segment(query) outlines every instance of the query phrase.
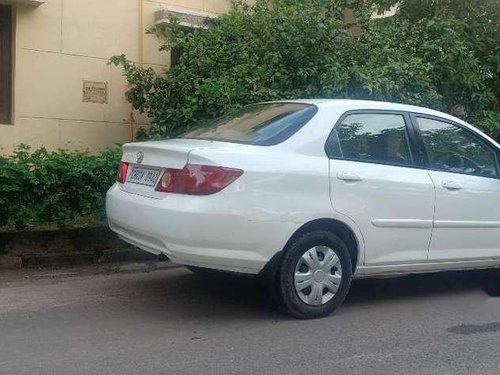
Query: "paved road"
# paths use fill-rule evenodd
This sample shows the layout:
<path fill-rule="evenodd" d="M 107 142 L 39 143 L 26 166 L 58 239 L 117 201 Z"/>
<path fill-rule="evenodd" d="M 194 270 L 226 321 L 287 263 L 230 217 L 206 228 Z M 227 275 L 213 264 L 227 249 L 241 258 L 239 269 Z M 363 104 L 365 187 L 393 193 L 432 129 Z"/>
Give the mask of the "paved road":
<path fill-rule="evenodd" d="M 205 281 L 181 268 L 143 273 L 94 273 L 88 270 L 72 275 L 73 270 L 62 271 L 57 275 L 49 275 L 47 271 L 30 273 L 25 279 L 16 274 L 0 274 L 0 371 L 1 375 L 44 374 L 274 374 L 500 374 L 500 298 L 490 298 L 481 290 L 480 277 L 477 273 L 450 274 L 355 282 L 347 302 L 334 316 L 315 321 L 296 321 L 274 311 L 258 286 L 250 280 Z"/>

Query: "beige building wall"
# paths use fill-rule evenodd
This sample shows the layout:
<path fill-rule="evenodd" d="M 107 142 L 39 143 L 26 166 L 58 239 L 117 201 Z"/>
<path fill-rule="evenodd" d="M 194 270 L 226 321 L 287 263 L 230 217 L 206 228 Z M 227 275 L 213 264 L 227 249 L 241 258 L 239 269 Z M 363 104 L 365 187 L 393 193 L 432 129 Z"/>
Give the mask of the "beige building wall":
<path fill-rule="evenodd" d="M 225 0 L 46 0 L 37 6 L 24 4 L 27 0 L 10 0 L 14 13 L 14 68 L 13 119 L 12 124 L 0 124 L 0 153 L 11 153 L 16 144 L 23 143 L 36 147 L 44 146 L 50 149 L 65 148 L 95 151 L 116 143 L 123 143 L 133 140 L 135 131 L 142 126 L 147 126 L 147 118 L 132 110 L 124 95 L 127 88 L 120 69 L 106 64 L 112 55 L 124 53 L 135 62 L 161 70 L 169 66 L 169 54 L 158 50 L 160 43 L 155 36 L 145 34 L 144 30 L 154 25 L 154 12 L 163 7 L 169 7 L 213 14 L 222 14 L 228 10 L 230 4 Z M 83 81 L 98 82 L 107 86 L 107 103 L 83 102 Z"/>

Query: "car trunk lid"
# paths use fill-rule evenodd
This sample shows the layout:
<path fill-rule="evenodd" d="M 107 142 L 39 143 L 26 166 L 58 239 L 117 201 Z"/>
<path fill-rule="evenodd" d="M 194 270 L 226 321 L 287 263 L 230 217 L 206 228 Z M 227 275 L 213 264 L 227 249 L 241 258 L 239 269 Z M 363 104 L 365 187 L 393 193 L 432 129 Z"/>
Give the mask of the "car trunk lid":
<path fill-rule="evenodd" d="M 239 144 L 213 141 L 189 139 L 174 139 L 170 140 L 131 143 L 123 145 L 123 152 L 122 161 L 128 163 L 127 181 L 121 185 L 121 189 L 128 192 L 155 198 L 161 198 L 165 197 L 165 193 L 156 192 L 155 189 L 158 180 L 165 168 L 181 169 L 188 163 L 190 152 L 194 150 L 201 150 L 237 148 L 242 146 Z"/>

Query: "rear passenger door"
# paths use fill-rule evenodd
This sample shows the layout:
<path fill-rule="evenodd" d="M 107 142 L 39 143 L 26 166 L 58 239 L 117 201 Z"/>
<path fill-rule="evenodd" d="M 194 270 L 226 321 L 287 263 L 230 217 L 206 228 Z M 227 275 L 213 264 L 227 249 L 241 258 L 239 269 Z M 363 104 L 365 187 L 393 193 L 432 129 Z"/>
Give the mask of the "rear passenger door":
<path fill-rule="evenodd" d="M 431 235 L 434 210 L 434 185 L 426 169 L 421 166 L 421 161 L 414 143 L 415 134 L 408 114 L 399 112 L 379 111 L 352 111 L 343 115 L 335 126 L 327 142 L 326 149 L 330 165 L 331 200 L 334 209 L 352 219 L 360 227 L 365 243 L 365 265 L 383 265 L 426 262 L 428 255 L 428 248 Z"/>
<path fill-rule="evenodd" d="M 414 115 L 427 156 L 430 175 L 436 185 L 436 206 L 434 228 L 429 254 L 429 261 L 452 261 L 500 258 L 500 176 L 499 153 L 496 147 L 478 134 L 463 126 L 440 118 L 421 115 Z"/>

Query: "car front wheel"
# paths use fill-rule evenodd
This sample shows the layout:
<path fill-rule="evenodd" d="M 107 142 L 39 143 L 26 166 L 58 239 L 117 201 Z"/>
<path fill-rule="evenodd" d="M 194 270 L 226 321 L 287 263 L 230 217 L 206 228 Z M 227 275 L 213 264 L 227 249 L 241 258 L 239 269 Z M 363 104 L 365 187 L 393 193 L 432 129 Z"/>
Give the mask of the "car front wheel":
<path fill-rule="evenodd" d="M 326 231 L 314 231 L 298 237 L 285 252 L 283 256 L 279 271 L 276 288 L 283 305 L 292 316 L 302 319 L 325 317 L 330 314 L 342 304 L 349 290 L 352 277 L 352 263 L 348 248 L 344 242 L 336 234 Z"/>

